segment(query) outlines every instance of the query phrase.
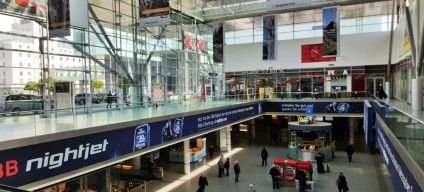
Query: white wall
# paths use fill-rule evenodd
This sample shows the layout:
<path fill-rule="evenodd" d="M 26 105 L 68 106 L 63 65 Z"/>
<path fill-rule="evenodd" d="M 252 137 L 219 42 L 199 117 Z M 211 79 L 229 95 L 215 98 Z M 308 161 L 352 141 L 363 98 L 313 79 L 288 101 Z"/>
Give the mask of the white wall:
<path fill-rule="evenodd" d="M 341 50 L 341 56 L 336 58 L 338 60 L 331 62 L 309 63 L 301 63 L 301 45 L 322 43 L 322 38 L 313 38 L 301 39 L 278 41 L 277 56 L 277 61 L 262 61 L 262 43 L 258 43 L 231 45 L 225 46 L 224 51 L 225 71 L 229 72 L 250 70 L 265 69 L 272 67 L 275 69 L 287 69 L 310 68 L 320 68 L 327 67 L 331 64 L 334 64 L 334 67 L 345 66 L 353 66 L 378 65 L 387 64 L 389 47 L 390 32 L 374 32 L 376 33 L 371 33 L 348 35 L 342 35 L 340 48 Z"/>

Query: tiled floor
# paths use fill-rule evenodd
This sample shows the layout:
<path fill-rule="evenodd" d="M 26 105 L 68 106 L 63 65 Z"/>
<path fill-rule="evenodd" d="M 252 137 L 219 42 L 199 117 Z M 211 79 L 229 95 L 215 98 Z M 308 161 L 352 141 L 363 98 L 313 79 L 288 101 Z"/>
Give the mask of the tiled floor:
<path fill-rule="evenodd" d="M 208 160 L 200 163 L 192 163 L 192 173 L 188 176 L 183 174 L 183 164 L 171 163 L 164 165 L 164 181 L 150 181 L 147 185 L 148 192 L 158 191 L 185 192 L 196 191 L 199 173 L 199 169 L 205 169 L 204 172 L 209 182 L 209 186 L 205 187 L 207 192 L 240 192 L 247 191 L 249 184 L 254 184 L 255 188 L 257 192 L 278 191 L 292 192 L 296 191 L 294 187 L 280 187 L 280 189 L 273 189 L 270 175 L 268 173 L 274 159 L 287 157 L 287 145 L 283 144 L 272 144 L 268 138 L 265 130 L 257 129 L 257 139 L 250 139 L 246 132 L 242 132 L 238 135 L 232 135 L 232 144 L 233 150 L 241 150 L 229 157 L 232 163 L 236 160 L 240 161 L 241 171 L 239 184 L 234 182 L 234 173 L 232 168 L 230 168 L 230 176 L 221 178 L 217 177 L 218 173 L 218 169 L 215 162 L 208 164 L 212 160 Z M 337 151 L 335 159 L 331 162 L 331 172 L 322 174 L 318 174 L 316 170 L 316 163 L 313 164 L 314 169 L 313 178 L 316 192 L 323 192 L 338 191 L 335 182 L 339 172 L 343 172 L 347 179 L 350 191 L 365 192 L 377 192 L 375 191 L 389 192 L 393 192 L 389 176 L 380 155 L 371 155 L 367 152 L 358 152 L 353 155 L 353 161 L 349 164 L 346 154 L 342 151 Z M 266 147 L 269 154 L 268 165 L 263 167 L 261 164 L 260 152 L 262 147 Z M 360 138 L 356 140 L 364 140 Z M 215 156 L 215 161 L 218 155 Z"/>

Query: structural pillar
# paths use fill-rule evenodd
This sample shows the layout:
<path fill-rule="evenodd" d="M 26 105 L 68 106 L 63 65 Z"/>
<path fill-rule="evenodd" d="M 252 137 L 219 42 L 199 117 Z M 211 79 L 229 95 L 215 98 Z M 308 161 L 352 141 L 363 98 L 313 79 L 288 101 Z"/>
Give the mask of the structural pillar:
<path fill-rule="evenodd" d="M 253 139 L 257 138 L 256 137 L 255 130 L 256 126 L 255 123 L 255 119 L 252 119 L 251 121 L 250 132 L 252 136 Z"/>
<path fill-rule="evenodd" d="M 226 151 L 229 152 L 231 151 L 231 130 L 230 126 L 228 126 L 225 128 L 226 132 Z"/>
<path fill-rule="evenodd" d="M 385 83 L 385 87 L 386 91 L 385 91 L 387 95 L 387 99 L 390 99 L 391 97 L 390 82 L 388 81 L 386 82 Z"/>
<path fill-rule="evenodd" d="M 357 123 L 356 118 L 350 117 L 349 119 L 348 117 L 349 124 L 348 122 L 349 126 L 349 144 L 350 142 L 353 146 L 354 144 L 354 138 L 355 132 L 355 128 L 357 128 Z"/>
<path fill-rule="evenodd" d="M 132 165 L 134 169 L 140 169 L 141 165 L 141 156 L 137 156 L 137 157 L 132 158 Z"/>
<path fill-rule="evenodd" d="M 189 139 L 183 141 L 184 145 L 184 174 L 190 174 L 190 153 L 189 149 L 190 149 L 189 143 Z"/>
<path fill-rule="evenodd" d="M 421 111 L 422 109 L 423 102 L 422 91 L 423 90 L 422 85 L 422 81 L 417 77 L 413 79 L 412 80 L 412 100 L 411 106 L 413 111 Z"/>

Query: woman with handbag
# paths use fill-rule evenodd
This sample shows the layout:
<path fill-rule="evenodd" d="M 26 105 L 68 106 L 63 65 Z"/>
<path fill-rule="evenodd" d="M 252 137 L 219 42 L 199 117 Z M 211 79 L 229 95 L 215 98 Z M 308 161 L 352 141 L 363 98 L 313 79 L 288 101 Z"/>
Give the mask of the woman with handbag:
<path fill-rule="evenodd" d="M 338 187 L 339 192 L 343 192 L 341 191 L 345 192 L 349 191 L 349 190 L 346 179 L 342 172 L 340 172 L 339 176 L 336 182 L 336 183 Z"/>

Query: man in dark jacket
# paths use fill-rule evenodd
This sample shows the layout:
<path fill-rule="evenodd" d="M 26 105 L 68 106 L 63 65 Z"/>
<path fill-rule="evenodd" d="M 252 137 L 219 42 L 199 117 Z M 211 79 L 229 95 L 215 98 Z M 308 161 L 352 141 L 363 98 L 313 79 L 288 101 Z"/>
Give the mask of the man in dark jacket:
<path fill-rule="evenodd" d="M 267 151 L 265 147 L 264 146 L 261 152 L 262 162 L 262 166 L 267 165 L 267 159 L 268 155 Z"/>
<path fill-rule="evenodd" d="M 209 185 L 208 184 L 208 183 L 207 179 L 203 173 L 202 172 L 199 178 L 198 184 L 199 186 L 199 190 L 197 191 L 204 192 L 205 190 L 205 186 Z"/>
<path fill-rule="evenodd" d="M 348 156 L 349 162 L 353 161 L 352 160 L 352 156 L 354 152 L 354 149 L 351 143 L 348 143 L 348 146 L 346 148 L 346 152 Z"/>
<path fill-rule="evenodd" d="M 106 108 L 110 107 L 111 108 L 112 108 L 112 104 L 111 106 L 113 98 L 113 97 L 111 93 L 111 92 L 110 90 L 108 94 L 107 95 L 107 99 L 106 97 L 107 104 Z"/>
<path fill-rule="evenodd" d="M 349 190 L 346 179 L 342 172 L 340 172 L 339 176 L 336 182 L 336 183 L 338 187 L 339 192 L 343 192 L 341 191 L 345 192 L 349 191 Z"/>
<path fill-rule="evenodd" d="M 215 151 L 214 147 L 212 146 L 214 145 L 210 145 L 209 149 L 208 150 L 210 157 L 211 160 L 213 156 L 213 154 Z"/>
<path fill-rule="evenodd" d="M 224 175 L 229 176 L 229 170 L 230 164 L 230 160 L 227 156 L 227 159 L 225 163 L 224 162 L 224 167 L 226 171 L 226 175 L 224 171 Z"/>
<path fill-rule="evenodd" d="M 270 174 L 272 178 L 273 188 L 274 190 L 277 186 L 277 189 L 279 189 L 279 180 L 278 182 L 279 170 L 274 166 L 276 165 L 273 165 L 269 172 L 269 174 Z"/>
<path fill-rule="evenodd" d="M 241 171 L 240 166 L 238 161 L 236 159 L 234 167 L 235 177 L 235 183 L 239 182 L 239 175 Z"/>

